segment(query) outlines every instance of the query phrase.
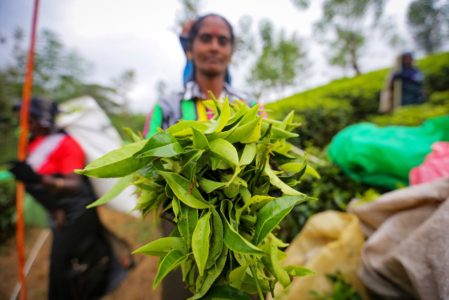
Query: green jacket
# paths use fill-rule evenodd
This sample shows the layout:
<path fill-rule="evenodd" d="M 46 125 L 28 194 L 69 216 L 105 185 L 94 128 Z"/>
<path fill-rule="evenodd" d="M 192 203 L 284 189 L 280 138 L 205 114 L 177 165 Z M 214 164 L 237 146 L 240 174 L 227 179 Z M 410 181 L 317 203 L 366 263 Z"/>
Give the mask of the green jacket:
<path fill-rule="evenodd" d="M 147 117 L 143 134 L 147 139 L 156 133 L 159 128 L 166 129 L 180 120 L 196 120 L 198 116 L 196 108 L 196 100 L 209 98 L 202 94 L 198 85 L 192 81 L 187 83 L 184 91 L 170 95 L 169 97 L 162 99 L 157 103 Z M 228 97 L 231 102 L 236 99 L 245 101 L 250 105 L 254 105 L 257 101 L 249 101 L 249 95 L 235 90 L 225 83 L 223 92 L 220 98 Z"/>

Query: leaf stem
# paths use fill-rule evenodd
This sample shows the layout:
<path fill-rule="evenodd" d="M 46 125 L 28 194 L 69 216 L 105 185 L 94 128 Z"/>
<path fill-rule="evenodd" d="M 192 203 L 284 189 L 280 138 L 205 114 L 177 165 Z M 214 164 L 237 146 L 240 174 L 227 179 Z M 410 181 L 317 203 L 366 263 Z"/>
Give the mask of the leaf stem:
<path fill-rule="evenodd" d="M 264 298 L 263 293 L 258 280 L 257 277 L 257 272 L 255 270 L 253 265 L 250 265 L 250 269 L 256 284 L 257 289 L 259 298 L 260 300 L 264 300 Z"/>

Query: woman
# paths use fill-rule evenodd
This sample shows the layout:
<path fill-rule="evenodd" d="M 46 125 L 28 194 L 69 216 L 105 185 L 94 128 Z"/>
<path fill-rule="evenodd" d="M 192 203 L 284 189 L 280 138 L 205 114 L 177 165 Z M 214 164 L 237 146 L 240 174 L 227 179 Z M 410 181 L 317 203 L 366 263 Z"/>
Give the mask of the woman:
<path fill-rule="evenodd" d="M 44 206 L 50 215 L 53 238 L 51 249 L 49 283 L 48 299 L 93 299 L 101 297 L 110 287 L 111 280 L 117 280 L 116 263 L 106 236 L 106 232 L 100 221 L 95 209 L 86 209 L 86 205 L 94 201 L 96 197 L 88 181 L 85 177 L 73 173 L 74 170 L 83 168 L 85 158 L 84 153 L 80 146 L 71 136 L 56 128 L 55 119 L 58 109 L 56 103 L 42 98 L 32 98 L 30 105 L 29 127 L 30 133 L 29 154 L 26 161 L 15 161 L 10 171 L 19 180 L 24 182 L 27 190 L 34 198 Z"/>
<path fill-rule="evenodd" d="M 144 136 L 148 138 L 157 132 L 158 128 L 166 129 L 181 119 L 186 120 L 205 120 L 211 116 L 206 110 L 201 100 L 210 99 L 209 93 L 212 93 L 217 99 L 227 97 L 231 100 L 237 99 L 249 101 L 247 93 L 237 92 L 226 83 L 226 76 L 233 52 L 235 40 L 233 29 L 229 22 L 222 16 L 215 14 L 208 14 L 196 19 L 189 32 L 187 41 L 188 57 L 192 60 L 193 68 L 193 80 L 186 83 L 183 91 L 172 95 L 166 99 L 163 99 L 157 103 L 147 119 L 144 130 Z"/>
<path fill-rule="evenodd" d="M 228 97 L 231 102 L 236 99 L 249 101 L 247 94 L 234 91 L 226 81 L 227 72 L 233 52 L 235 40 L 233 29 L 229 22 L 222 16 L 215 14 L 208 14 L 196 19 L 190 29 L 187 41 L 188 57 L 192 60 L 193 78 L 185 84 L 184 90 L 158 102 L 148 117 L 145 126 L 144 135 L 147 139 L 157 132 L 159 128 L 165 129 L 180 120 L 206 120 L 212 116 L 201 102 L 206 99 L 210 99 L 210 92 L 218 99 Z M 169 274 L 163 282 L 162 299 L 186 299 L 192 295 L 184 286 L 181 277 L 181 273 L 179 270 Z M 164 236 L 168 236 L 174 228 L 173 224 L 163 219 L 161 224 Z"/>

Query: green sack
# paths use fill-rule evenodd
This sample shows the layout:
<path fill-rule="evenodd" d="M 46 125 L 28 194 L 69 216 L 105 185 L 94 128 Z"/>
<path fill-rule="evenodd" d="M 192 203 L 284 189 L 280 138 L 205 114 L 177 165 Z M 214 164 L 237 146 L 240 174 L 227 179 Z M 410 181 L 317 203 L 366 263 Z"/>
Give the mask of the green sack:
<path fill-rule="evenodd" d="M 430 153 L 432 144 L 439 141 L 449 141 L 449 115 L 428 120 L 418 127 L 394 126 L 379 127 L 370 123 L 361 123 L 347 127 L 338 133 L 333 139 L 328 149 L 328 155 L 331 161 L 338 165 L 345 173 L 353 179 L 370 185 L 392 189 L 408 185 L 408 176 L 411 169 L 421 164 L 428 153 Z"/>

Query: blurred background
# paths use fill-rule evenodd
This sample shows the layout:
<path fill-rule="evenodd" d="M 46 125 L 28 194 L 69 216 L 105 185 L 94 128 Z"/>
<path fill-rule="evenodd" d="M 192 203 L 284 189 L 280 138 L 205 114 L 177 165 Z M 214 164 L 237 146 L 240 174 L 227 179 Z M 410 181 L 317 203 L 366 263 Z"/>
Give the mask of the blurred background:
<path fill-rule="evenodd" d="M 237 43 L 231 71 L 233 86 L 250 92 L 265 104 L 270 117 L 281 119 L 293 109 L 296 113 L 296 120 L 304 125 L 297 130 L 301 136 L 292 142 L 324 162 L 317 168 L 321 176 L 321 181 L 305 180 L 300 187 L 301 191 L 323 200 L 298 207 L 282 227 L 282 237 L 290 241 L 301 229 L 308 217 L 319 211 L 330 209 L 344 210 L 350 199 L 356 196 L 371 198 L 386 190 L 356 182 L 345 176 L 339 168 L 327 161 L 326 148 L 336 133 L 351 124 L 367 121 L 380 125 L 402 125 L 417 126 L 430 117 L 449 115 L 449 0 L 276 0 L 249 0 L 233 1 L 187 0 L 152 1 L 140 0 L 79 0 L 55 1 L 41 0 L 34 71 L 33 94 L 45 96 L 60 102 L 86 95 L 92 96 L 104 110 L 125 140 L 124 126 L 137 131 L 142 130 L 145 118 L 157 99 L 182 88 L 182 73 L 186 60 L 178 39 L 183 23 L 199 15 L 212 12 L 221 14 L 231 21 L 237 37 Z M 12 105 L 21 99 L 30 34 L 33 0 L 0 0 L 0 167 L 16 156 L 17 117 L 11 110 Z M 427 101 L 421 105 L 400 108 L 391 114 L 379 114 L 378 109 L 380 95 L 396 58 L 405 51 L 412 52 L 425 79 L 424 84 Z M 13 228 L 13 185 L 1 183 L 0 188 L 0 222 L 1 242 Z"/>

